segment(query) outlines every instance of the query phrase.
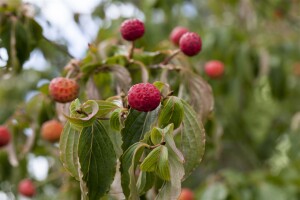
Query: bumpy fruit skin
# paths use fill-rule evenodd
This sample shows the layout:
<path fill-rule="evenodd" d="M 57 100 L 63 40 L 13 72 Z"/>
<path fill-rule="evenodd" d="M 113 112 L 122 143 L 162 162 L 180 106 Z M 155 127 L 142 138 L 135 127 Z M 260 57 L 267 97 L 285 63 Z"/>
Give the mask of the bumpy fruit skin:
<path fill-rule="evenodd" d="M 158 107 L 160 103 L 161 97 L 160 91 L 152 84 L 148 83 L 138 83 L 140 84 L 133 85 L 128 92 L 128 102 L 131 108 L 135 109 L 139 111 L 146 112 L 152 111 Z"/>
<path fill-rule="evenodd" d="M 127 19 L 129 20 L 125 20 L 121 25 L 120 31 L 122 36 L 125 40 L 132 41 L 136 40 L 140 38 L 144 35 L 145 30 L 144 23 L 137 19 Z"/>
<path fill-rule="evenodd" d="M 0 148 L 7 145 L 10 141 L 11 140 L 11 136 L 10 132 L 7 127 L 3 126 L 0 126 Z"/>
<path fill-rule="evenodd" d="M 178 26 L 179 27 L 175 27 L 172 31 L 170 35 L 170 39 L 174 44 L 178 46 L 179 44 L 180 39 L 182 36 L 183 35 L 188 32 L 188 29 L 184 27 Z"/>
<path fill-rule="evenodd" d="M 63 129 L 63 125 L 58 121 L 53 119 L 54 120 L 50 120 L 43 123 L 41 130 L 41 134 L 42 138 L 50 142 L 55 142 L 59 140 Z"/>
<path fill-rule="evenodd" d="M 187 32 L 180 38 L 179 45 L 181 50 L 185 55 L 190 56 L 194 56 L 198 54 L 201 51 L 202 47 L 202 41 L 200 37 L 197 33 L 191 32 Z"/>
<path fill-rule="evenodd" d="M 70 102 L 77 98 L 78 96 L 79 90 L 79 86 L 75 80 L 74 82 L 74 80 L 62 77 L 58 77 L 53 79 L 52 79 L 49 85 L 49 93 L 52 98 L 56 101 L 61 103 L 65 103 Z"/>
<path fill-rule="evenodd" d="M 35 187 L 31 180 L 27 179 L 22 180 L 20 183 L 19 182 L 18 189 L 19 193 L 26 197 L 33 197 L 35 195 L 36 191 Z"/>
<path fill-rule="evenodd" d="M 191 192 L 191 190 L 187 188 L 183 188 L 180 195 L 179 200 L 192 200 L 196 199 L 194 198 L 194 194 L 192 190 Z"/>
<path fill-rule="evenodd" d="M 213 78 L 217 78 L 223 75 L 224 71 L 224 64 L 221 62 L 217 60 L 213 60 L 208 62 L 205 64 L 205 69 L 204 69 L 206 74 L 210 77 Z"/>

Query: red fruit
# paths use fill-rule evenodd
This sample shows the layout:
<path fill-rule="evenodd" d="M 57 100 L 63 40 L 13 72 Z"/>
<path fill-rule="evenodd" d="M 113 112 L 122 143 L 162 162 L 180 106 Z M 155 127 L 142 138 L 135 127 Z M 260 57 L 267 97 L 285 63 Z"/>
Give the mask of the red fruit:
<path fill-rule="evenodd" d="M 189 56 L 193 56 L 197 54 L 201 51 L 202 46 L 202 42 L 200 37 L 197 33 L 191 32 L 187 32 L 180 38 L 179 45 L 181 50 L 185 55 Z"/>
<path fill-rule="evenodd" d="M 32 197 L 34 196 L 36 192 L 35 187 L 31 180 L 27 179 L 25 179 L 20 182 L 18 187 L 19 193 L 23 195 L 24 196 L 28 197 Z"/>
<path fill-rule="evenodd" d="M 179 27 L 175 27 L 172 31 L 170 35 L 170 39 L 175 45 L 179 45 L 179 41 L 182 36 L 183 35 L 188 32 L 188 29 L 187 28 L 178 26 Z"/>
<path fill-rule="evenodd" d="M 131 108 L 135 109 L 139 111 L 146 112 L 151 111 L 155 109 L 159 106 L 161 98 L 160 92 L 153 84 L 147 83 L 138 83 L 140 84 L 133 85 L 128 92 L 128 102 Z"/>
<path fill-rule="evenodd" d="M 49 85 L 49 92 L 52 98 L 56 101 L 62 103 L 70 102 L 78 97 L 79 90 L 79 86 L 75 80 L 74 82 L 74 80 L 62 77 L 57 77 L 52 80 Z"/>
<path fill-rule="evenodd" d="M 0 126 L 0 147 L 6 146 L 10 141 L 11 137 L 10 131 L 9 131 L 7 127 L 3 126 Z"/>
<path fill-rule="evenodd" d="M 205 72 L 209 77 L 213 78 L 217 78 L 223 75 L 224 71 L 224 64 L 221 62 L 217 60 L 213 60 L 208 62 L 205 64 Z"/>
<path fill-rule="evenodd" d="M 194 200 L 194 194 L 192 190 L 191 192 L 191 190 L 187 188 L 183 188 L 180 195 L 179 200 Z"/>
<path fill-rule="evenodd" d="M 41 129 L 41 134 L 42 138 L 50 142 L 55 142 L 59 140 L 63 129 L 63 126 L 59 121 L 55 120 L 51 120 L 44 122 Z"/>
<path fill-rule="evenodd" d="M 121 25 L 120 31 L 121 31 L 122 36 L 125 40 L 132 41 L 133 41 L 143 36 L 145 31 L 144 23 L 137 19 L 127 19 L 129 20 L 125 20 Z"/>

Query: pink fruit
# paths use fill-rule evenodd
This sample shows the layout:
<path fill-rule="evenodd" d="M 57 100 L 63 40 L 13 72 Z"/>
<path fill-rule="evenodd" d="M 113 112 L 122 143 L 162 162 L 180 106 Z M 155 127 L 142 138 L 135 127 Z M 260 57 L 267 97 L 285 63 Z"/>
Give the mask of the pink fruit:
<path fill-rule="evenodd" d="M 10 132 L 7 127 L 3 126 L 0 126 L 0 147 L 6 146 L 10 141 L 11 140 L 11 136 Z"/>
<path fill-rule="evenodd" d="M 194 56 L 198 54 L 201 50 L 202 46 L 202 42 L 200 37 L 197 33 L 191 32 L 187 32 L 180 38 L 179 45 L 181 50 L 185 55 L 190 56 Z"/>
<path fill-rule="evenodd" d="M 161 98 L 160 92 L 153 84 L 147 83 L 138 83 L 140 84 L 133 85 L 128 92 L 128 102 L 131 108 L 138 110 L 138 111 L 147 112 L 151 111 L 155 109 L 159 106 Z"/>
<path fill-rule="evenodd" d="M 221 62 L 217 60 L 213 60 L 208 62 L 205 64 L 205 69 L 204 69 L 206 74 L 210 77 L 213 78 L 217 78 L 223 75 L 224 71 L 224 64 Z"/>
<path fill-rule="evenodd" d="M 52 120 L 50 120 L 43 123 L 41 130 L 41 134 L 42 138 L 50 142 L 55 142 L 59 140 L 63 129 L 63 125 L 58 121 L 54 119 Z"/>
<path fill-rule="evenodd" d="M 62 77 L 57 77 L 52 80 L 49 85 L 49 92 L 51 97 L 56 101 L 62 103 L 70 102 L 77 98 L 78 96 L 79 90 L 79 86 L 75 80 L 74 82 L 74 80 Z"/>
<path fill-rule="evenodd" d="M 188 32 L 188 29 L 187 28 L 178 26 L 179 27 L 175 27 L 172 31 L 170 35 L 170 39 L 175 45 L 179 45 L 179 41 L 182 36 L 183 35 Z"/>
<path fill-rule="evenodd" d="M 142 37 L 144 34 L 145 30 L 144 23 L 137 19 L 127 19 L 129 20 L 125 20 L 121 25 L 121 27 L 120 29 L 122 37 L 126 40 L 131 41 L 137 40 L 137 39 Z"/>
<path fill-rule="evenodd" d="M 31 180 L 27 179 L 22 180 L 19 184 L 18 189 L 19 193 L 23 195 L 24 196 L 29 197 L 33 197 L 35 195 L 36 191 L 35 187 Z"/>
<path fill-rule="evenodd" d="M 194 194 L 192 190 L 191 192 L 191 190 L 187 188 L 183 188 L 180 195 L 179 200 L 194 200 Z"/>

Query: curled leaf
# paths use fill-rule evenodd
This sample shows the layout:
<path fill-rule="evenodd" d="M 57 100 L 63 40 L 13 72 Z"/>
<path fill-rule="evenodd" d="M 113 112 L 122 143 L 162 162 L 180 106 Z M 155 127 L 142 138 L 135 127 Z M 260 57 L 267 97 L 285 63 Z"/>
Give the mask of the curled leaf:
<path fill-rule="evenodd" d="M 140 168 L 143 172 L 144 171 L 148 172 L 155 171 L 161 152 L 163 146 L 158 146 L 160 147 L 157 147 L 150 152 L 143 161 L 140 166 Z"/>
<path fill-rule="evenodd" d="M 99 109 L 97 102 L 93 100 L 89 100 L 84 103 L 85 104 L 80 105 L 79 101 L 74 101 L 70 106 L 71 113 L 70 116 L 65 116 L 68 120 L 75 128 L 80 129 L 83 127 L 91 126 L 96 118 L 96 114 L 98 113 Z"/>
<path fill-rule="evenodd" d="M 182 121 L 183 117 L 183 106 L 180 99 L 178 97 L 173 96 L 166 98 L 162 103 L 162 107 L 158 117 L 158 126 L 162 128 L 163 128 L 169 124 L 173 123 L 174 125 L 174 129 L 178 128 L 180 125 Z"/>

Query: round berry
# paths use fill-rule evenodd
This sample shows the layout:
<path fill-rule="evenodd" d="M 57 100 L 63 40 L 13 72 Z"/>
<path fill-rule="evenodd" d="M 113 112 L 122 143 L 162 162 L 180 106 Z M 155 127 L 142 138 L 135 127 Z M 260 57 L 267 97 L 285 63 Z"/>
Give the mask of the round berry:
<path fill-rule="evenodd" d="M 10 141 L 11 140 L 11 136 L 10 132 L 7 127 L 3 126 L 0 126 L 0 147 L 6 146 Z"/>
<path fill-rule="evenodd" d="M 191 32 L 187 32 L 180 38 L 179 45 L 181 50 L 185 55 L 190 56 L 194 56 L 198 54 L 201 50 L 202 46 L 202 42 L 200 37 L 197 33 Z"/>
<path fill-rule="evenodd" d="M 75 80 L 74 82 L 74 80 L 62 77 L 57 77 L 52 80 L 49 85 L 49 92 L 51 97 L 56 101 L 62 103 L 70 102 L 77 98 L 78 96 L 79 90 L 79 86 Z"/>
<path fill-rule="evenodd" d="M 144 35 L 145 30 L 144 23 L 137 19 L 127 19 L 129 20 L 125 20 L 121 25 L 120 31 L 121 31 L 122 36 L 125 40 L 132 41 L 136 40 Z"/>
<path fill-rule="evenodd" d="M 36 191 L 35 187 L 31 180 L 27 179 L 22 180 L 19 184 L 18 189 L 19 193 L 26 197 L 33 197 L 35 195 Z"/>
<path fill-rule="evenodd" d="M 213 78 L 217 78 L 223 75 L 224 71 L 224 64 L 221 62 L 217 60 L 213 60 L 208 62 L 205 64 L 205 69 L 204 69 L 206 74 L 210 77 Z"/>
<path fill-rule="evenodd" d="M 53 119 L 54 120 L 51 120 L 44 122 L 41 128 L 41 134 L 42 138 L 50 142 L 55 142 L 59 140 L 63 129 L 63 125 L 58 121 Z"/>
<path fill-rule="evenodd" d="M 152 84 L 148 83 L 138 83 L 140 84 L 133 85 L 128 92 L 128 102 L 131 108 L 135 109 L 139 111 L 146 112 L 152 111 L 158 107 L 160 103 L 161 97 L 160 91 Z"/>
<path fill-rule="evenodd" d="M 181 36 L 188 32 L 188 29 L 187 28 L 178 26 L 179 27 L 175 27 L 172 31 L 170 35 L 170 39 L 175 45 L 179 45 L 180 38 L 183 37 Z"/>
<path fill-rule="evenodd" d="M 194 194 L 192 190 L 191 192 L 191 190 L 187 188 L 183 188 L 180 195 L 179 200 L 194 200 Z"/>

